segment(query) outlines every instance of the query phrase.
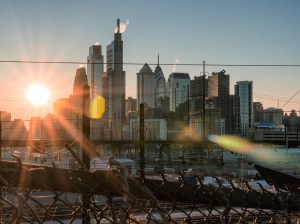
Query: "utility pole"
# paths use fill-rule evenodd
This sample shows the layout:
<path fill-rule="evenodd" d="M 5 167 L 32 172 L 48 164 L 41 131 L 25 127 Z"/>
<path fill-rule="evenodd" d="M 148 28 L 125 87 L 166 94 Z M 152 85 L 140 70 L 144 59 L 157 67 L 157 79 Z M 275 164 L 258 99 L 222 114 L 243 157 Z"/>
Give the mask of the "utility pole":
<path fill-rule="evenodd" d="M 189 86 L 188 84 L 187 89 L 187 104 L 188 102 L 187 109 L 187 124 L 189 127 L 190 113 L 190 99 L 189 101 L 190 96 L 189 91 L 190 93 Z"/>
<path fill-rule="evenodd" d="M 0 109 L 0 161 L 2 157 L 1 153 L 2 155 L 2 112 Z"/>
<path fill-rule="evenodd" d="M 144 141 L 144 105 L 142 102 L 140 105 L 140 126 L 140 146 L 139 163 L 140 169 L 143 173 L 145 169 L 145 160 Z"/>
<path fill-rule="evenodd" d="M 87 85 L 85 85 L 82 90 L 82 142 L 82 160 L 88 171 L 90 168 L 90 155 L 91 151 L 90 136 L 90 114 L 89 110 L 90 106 L 90 87 Z M 82 224 L 86 224 L 90 223 L 90 217 L 89 213 L 90 203 L 90 196 L 87 194 L 83 194 L 82 197 L 82 202 L 84 210 L 82 216 Z"/>
<path fill-rule="evenodd" d="M 205 73 L 205 61 L 203 61 L 203 76 L 202 74 L 203 81 L 202 86 L 203 84 L 203 91 L 202 95 L 203 99 L 202 98 L 203 102 L 201 103 L 203 103 L 202 107 L 203 105 L 203 141 L 204 141 L 206 137 L 205 124 L 205 76 L 206 78 Z"/>

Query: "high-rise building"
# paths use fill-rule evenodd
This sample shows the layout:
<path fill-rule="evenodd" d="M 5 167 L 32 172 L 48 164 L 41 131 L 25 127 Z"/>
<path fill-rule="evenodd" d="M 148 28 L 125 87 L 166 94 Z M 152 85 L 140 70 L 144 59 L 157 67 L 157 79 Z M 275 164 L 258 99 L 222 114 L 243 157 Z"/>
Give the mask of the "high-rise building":
<path fill-rule="evenodd" d="M 137 73 L 137 110 L 139 110 L 139 107 L 142 102 L 146 108 L 154 108 L 155 106 L 155 95 L 156 79 L 156 75 L 148 65 L 149 64 L 145 63 L 141 70 Z"/>
<path fill-rule="evenodd" d="M 168 81 L 168 85 L 170 97 L 170 111 L 171 111 L 175 112 L 177 107 L 181 104 L 186 102 L 187 101 L 188 101 L 190 82 L 190 77 L 188 73 L 171 73 L 169 76 Z"/>
<path fill-rule="evenodd" d="M 101 45 L 97 44 L 96 44 L 89 47 L 89 54 L 87 57 L 87 73 L 88 83 L 90 87 L 90 93 L 91 99 L 93 99 L 98 96 L 102 96 L 102 74 L 104 70 L 103 67 L 103 60 L 102 49 Z"/>
<path fill-rule="evenodd" d="M 131 98 L 133 97 L 129 97 L 125 100 L 126 108 L 126 114 L 130 112 L 135 112 L 137 109 L 137 99 Z"/>
<path fill-rule="evenodd" d="M 108 84 L 108 91 L 109 89 L 108 98 L 108 113 L 109 125 L 111 132 L 112 139 L 122 139 L 123 124 L 125 120 L 125 71 L 123 71 L 123 45 L 122 36 L 120 30 L 120 21 L 118 18 L 117 23 L 117 27 L 116 32 L 114 35 L 114 40 L 111 44 L 107 46 L 107 62 Z"/>
<path fill-rule="evenodd" d="M 71 109 L 74 115 L 75 114 L 80 115 L 82 114 L 83 102 L 83 97 L 82 99 L 83 91 L 83 87 L 86 85 L 88 85 L 86 70 L 84 67 L 81 67 L 76 70 L 76 73 L 73 86 L 73 94 L 71 97 Z"/>
<path fill-rule="evenodd" d="M 208 98 L 215 98 L 215 106 L 221 110 L 221 118 L 225 119 L 225 133 L 228 134 L 232 134 L 233 132 L 230 118 L 233 113 L 234 108 L 230 106 L 230 84 L 229 75 L 225 74 L 225 70 L 215 73 L 214 71 L 211 76 L 208 76 Z"/>
<path fill-rule="evenodd" d="M 162 70 L 159 64 L 159 54 L 158 57 L 158 63 L 154 71 L 155 75 L 155 107 L 159 107 L 160 104 L 161 106 L 161 101 L 168 97 L 169 97 L 169 93 L 168 93 L 166 80 Z"/>
<path fill-rule="evenodd" d="M 62 124 L 66 127 L 71 131 L 71 135 L 74 137 L 79 137 L 78 133 L 81 133 L 77 131 L 82 129 L 83 107 L 83 95 L 84 91 L 83 87 L 88 86 L 88 82 L 87 78 L 86 69 L 83 67 L 81 67 L 76 70 L 76 73 L 73 86 L 73 93 L 70 97 L 70 107 L 71 113 L 70 118 L 71 119 L 66 122 L 68 123 Z"/>
<path fill-rule="evenodd" d="M 253 124 L 253 82 L 251 81 L 238 81 L 235 86 L 236 108 L 236 127 L 237 135 L 243 136 L 247 136 L 249 128 L 252 128 Z"/>
<path fill-rule="evenodd" d="M 203 102 L 203 98 L 204 100 L 208 95 L 208 82 L 205 76 L 198 76 L 200 77 L 195 76 L 193 80 L 191 80 L 190 95 L 190 110 L 192 113 L 197 112 L 204 109 L 203 108 L 206 102 Z M 204 98 L 203 95 L 203 87 L 204 89 Z M 204 81 L 204 86 L 203 84 Z"/>
<path fill-rule="evenodd" d="M 253 102 L 253 122 L 255 123 L 264 121 L 263 116 L 263 110 L 264 110 L 263 106 L 261 102 Z"/>
<path fill-rule="evenodd" d="M 104 112 L 102 116 L 102 120 L 107 124 L 104 126 L 108 127 L 109 121 L 109 115 L 108 111 L 109 105 L 109 81 L 108 72 L 103 72 L 102 75 L 102 97 L 104 98 L 105 102 L 105 108 Z"/>

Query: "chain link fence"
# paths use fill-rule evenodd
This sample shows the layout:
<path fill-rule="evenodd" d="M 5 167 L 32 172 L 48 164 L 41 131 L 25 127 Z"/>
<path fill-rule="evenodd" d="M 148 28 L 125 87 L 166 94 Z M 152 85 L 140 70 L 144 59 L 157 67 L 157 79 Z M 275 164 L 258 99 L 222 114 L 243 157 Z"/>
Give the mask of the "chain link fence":
<path fill-rule="evenodd" d="M 0 210 L 0 217 L 1 223 L 300 223 L 300 199 L 297 191 L 284 190 L 274 187 L 267 187 L 258 182 L 254 186 L 247 182 L 238 182 L 231 180 L 224 182 L 224 178 L 215 177 L 213 182 L 208 183 L 201 177 L 188 178 L 180 175 L 178 180 L 170 180 L 164 175 L 152 177 L 145 177 L 140 171 L 139 176 L 135 177 L 128 175 L 117 164 L 109 163 L 115 167 L 105 171 L 91 171 L 63 169 L 52 167 L 42 167 L 13 162 L 7 162 L 1 161 L 0 181 L 1 185 Z"/>

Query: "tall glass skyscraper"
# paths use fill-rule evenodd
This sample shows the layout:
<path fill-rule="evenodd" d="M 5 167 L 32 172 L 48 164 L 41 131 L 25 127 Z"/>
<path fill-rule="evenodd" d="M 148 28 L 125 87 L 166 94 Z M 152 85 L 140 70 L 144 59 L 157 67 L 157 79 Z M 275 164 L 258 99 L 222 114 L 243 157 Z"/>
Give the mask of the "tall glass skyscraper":
<path fill-rule="evenodd" d="M 170 96 L 170 111 L 171 111 L 175 112 L 177 107 L 181 104 L 187 101 L 188 101 L 189 92 L 190 82 L 190 77 L 188 73 L 171 73 L 169 76 L 168 80 L 168 84 Z"/>
<path fill-rule="evenodd" d="M 242 136 L 247 136 L 249 127 L 250 128 L 252 128 L 253 122 L 253 82 L 251 81 L 238 81 L 235 86 L 236 108 L 236 134 Z"/>
<path fill-rule="evenodd" d="M 107 64 L 108 86 L 108 110 L 109 126 L 112 132 L 112 138 L 116 140 L 122 139 L 122 130 L 123 124 L 125 120 L 125 71 L 123 71 L 123 46 L 122 35 L 120 29 L 120 21 L 118 18 L 117 23 L 117 27 L 116 32 L 114 35 L 114 40 L 111 44 L 107 46 Z"/>
<path fill-rule="evenodd" d="M 87 57 L 87 73 L 88 83 L 90 87 L 91 91 L 91 98 L 93 99 L 98 96 L 102 96 L 102 74 L 104 70 L 103 65 L 103 60 L 102 49 L 101 45 L 96 44 L 89 47 L 89 54 Z"/>

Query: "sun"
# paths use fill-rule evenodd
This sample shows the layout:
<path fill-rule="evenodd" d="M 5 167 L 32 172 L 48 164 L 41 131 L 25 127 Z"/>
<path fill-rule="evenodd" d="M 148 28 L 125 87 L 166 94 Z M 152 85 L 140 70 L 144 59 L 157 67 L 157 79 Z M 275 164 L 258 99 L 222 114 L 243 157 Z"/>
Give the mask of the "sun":
<path fill-rule="evenodd" d="M 27 97 L 33 104 L 38 105 L 42 105 L 48 102 L 49 98 L 50 98 L 50 94 L 48 90 L 45 86 L 38 84 L 31 86 L 27 91 Z"/>

